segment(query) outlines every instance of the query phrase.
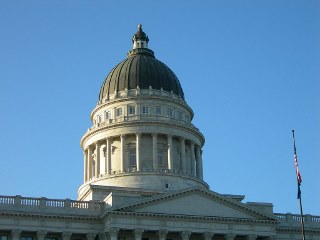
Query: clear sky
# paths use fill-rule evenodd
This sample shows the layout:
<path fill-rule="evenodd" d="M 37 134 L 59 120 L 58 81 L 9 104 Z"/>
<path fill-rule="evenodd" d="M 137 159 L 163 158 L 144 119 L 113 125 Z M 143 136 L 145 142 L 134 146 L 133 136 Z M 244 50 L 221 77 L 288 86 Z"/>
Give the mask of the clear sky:
<path fill-rule="evenodd" d="M 296 131 L 297 150 L 302 178 L 302 194 L 305 213 L 320 215 L 320 105 L 320 0 L 269 0 L 165 1 L 45 0 L 0 0 L 0 7 L 0 125 L 1 129 L 0 140 L 0 194 L 39 197 L 77 199 L 77 190 L 83 180 L 83 154 L 79 144 L 80 138 L 91 125 L 89 115 L 96 104 L 101 84 L 111 69 L 126 57 L 127 51 L 131 49 L 131 38 L 140 22 L 150 39 L 149 46 L 154 51 L 157 58 L 165 63 L 176 73 L 183 87 L 187 102 L 193 108 L 195 115 L 193 122 L 202 132 L 206 138 L 203 154 L 205 179 L 212 190 L 221 193 L 247 195 L 244 201 L 273 202 L 275 212 L 285 212 L 299 213 L 299 206 L 296 198 L 297 188 L 293 159 L 292 128 Z"/>

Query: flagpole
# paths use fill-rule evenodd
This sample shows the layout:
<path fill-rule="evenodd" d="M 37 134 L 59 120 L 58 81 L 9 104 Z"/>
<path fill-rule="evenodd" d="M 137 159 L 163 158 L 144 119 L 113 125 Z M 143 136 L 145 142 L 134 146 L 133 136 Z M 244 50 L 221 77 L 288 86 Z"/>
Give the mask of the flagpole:
<path fill-rule="evenodd" d="M 294 130 L 292 130 L 293 141 L 294 145 L 294 154 L 296 167 L 297 179 L 298 191 L 298 195 L 300 207 L 300 222 L 301 226 L 302 240 L 306 240 L 305 239 L 304 222 L 303 215 L 302 201 L 300 185 L 302 180 L 301 179 L 300 173 L 298 169 L 297 160 L 296 147 L 295 143 L 295 139 Z"/>

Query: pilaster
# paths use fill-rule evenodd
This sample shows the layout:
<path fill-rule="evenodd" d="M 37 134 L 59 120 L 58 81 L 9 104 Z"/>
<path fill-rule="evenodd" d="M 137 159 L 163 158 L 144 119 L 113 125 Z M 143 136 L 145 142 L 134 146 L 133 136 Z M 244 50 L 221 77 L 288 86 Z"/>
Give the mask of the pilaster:
<path fill-rule="evenodd" d="M 12 240 L 20 240 L 20 238 L 22 230 L 18 229 L 13 229 L 11 233 Z"/>
<path fill-rule="evenodd" d="M 158 154 L 157 139 L 157 134 L 153 133 L 155 134 L 152 134 L 153 150 L 153 167 L 154 171 L 158 171 L 158 160 L 157 156 Z"/>
<path fill-rule="evenodd" d="M 142 237 L 144 230 L 142 229 L 136 229 L 135 228 L 134 233 L 135 240 L 141 240 L 142 238 Z"/>
<path fill-rule="evenodd" d="M 141 171 L 141 157 L 140 152 L 141 146 L 140 148 L 141 142 L 141 135 L 142 134 L 138 133 L 136 135 L 136 165 L 137 171 Z"/>
<path fill-rule="evenodd" d="M 224 239 L 227 240 L 234 240 L 236 236 L 235 234 L 231 233 L 224 235 Z"/>
<path fill-rule="evenodd" d="M 169 135 L 167 136 L 168 144 L 168 169 L 171 170 L 173 169 L 173 154 L 172 154 L 173 152 L 172 137 L 173 136 Z"/>
<path fill-rule="evenodd" d="M 212 232 L 205 232 L 207 233 L 203 233 L 203 239 L 206 240 L 211 240 L 214 235 L 214 233 Z"/>
<path fill-rule="evenodd" d="M 158 240 L 166 240 L 166 238 L 168 231 L 164 229 L 160 229 L 157 234 L 158 236 Z"/>
<path fill-rule="evenodd" d="M 110 240 L 117 240 L 119 231 L 119 228 L 110 228 L 108 232 L 110 237 Z"/>

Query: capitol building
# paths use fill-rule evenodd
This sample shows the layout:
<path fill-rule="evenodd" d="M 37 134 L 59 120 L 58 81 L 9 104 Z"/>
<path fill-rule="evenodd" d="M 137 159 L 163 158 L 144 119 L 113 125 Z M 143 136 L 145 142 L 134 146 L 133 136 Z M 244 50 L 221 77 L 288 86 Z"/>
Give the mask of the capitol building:
<path fill-rule="evenodd" d="M 153 51 L 148 48 L 149 38 L 139 25 L 132 39 L 133 45 L 126 58 L 112 69 L 102 84 L 97 103 L 90 116 L 92 123 L 79 142 L 83 151 L 83 184 L 78 188 L 78 200 L 38 198 L 23 196 L 0 196 L 0 240 L 224 240 L 274 240 L 301 239 L 300 215 L 294 214 L 274 213 L 272 203 L 244 202 L 244 195 L 227 195 L 211 191 L 203 176 L 203 167 L 202 150 L 205 140 L 204 136 L 197 127 L 192 124 L 194 113 L 185 100 L 183 89 L 175 73 L 166 65 L 157 59 Z M 303 215 L 306 239 L 320 240 L 320 216 Z"/>

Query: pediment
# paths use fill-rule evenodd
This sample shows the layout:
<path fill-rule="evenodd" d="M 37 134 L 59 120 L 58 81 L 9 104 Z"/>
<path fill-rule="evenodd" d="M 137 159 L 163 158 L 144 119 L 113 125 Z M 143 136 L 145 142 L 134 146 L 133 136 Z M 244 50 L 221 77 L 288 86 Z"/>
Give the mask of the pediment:
<path fill-rule="evenodd" d="M 113 210 L 119 211 L 143 213 L 174 215 L 194 216 L 201 217 L 212 217 L 233 218 L 265 220 L 275 220 L 274 217 L 251 207 L 245 204 L 219 194 L 208 190 L 198 189 L 190 189 L 180 192 L 179 192 L 157 196 L 131 205 L 120 207 Z"/>

